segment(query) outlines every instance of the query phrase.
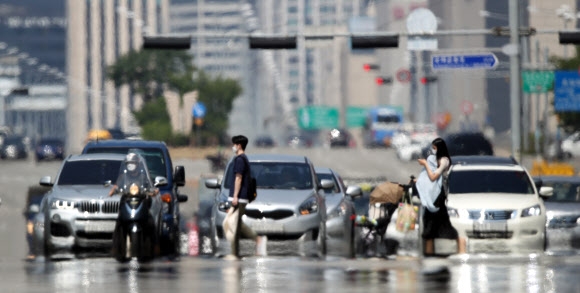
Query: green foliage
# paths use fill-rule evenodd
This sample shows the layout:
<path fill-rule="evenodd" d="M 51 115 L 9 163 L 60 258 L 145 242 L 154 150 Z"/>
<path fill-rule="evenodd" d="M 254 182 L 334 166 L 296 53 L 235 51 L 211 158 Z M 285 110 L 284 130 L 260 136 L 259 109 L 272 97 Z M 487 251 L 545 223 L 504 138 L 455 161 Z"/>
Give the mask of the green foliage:
<path fill-rule="evenodd" d="M 177 91 L 180 95 L 194 88 L 192 75 L 195 70 L 192 64 L 192 57 L 185 52 L 176 50 L 142 50 L 140 51 L 132 51 L 120 57 L 115 64 L 109 66 L 107 74 L 109 79 L 113 81 L 116 87 L 127 85 L 143 96 L 145 102 L 155 98 L 161 96 L 164 88 L 168 87 Z"/>
<path fill-rule="evenodd" d="M 564 131 L 568 132 L 572 132 L 580 128 L 580 112 L 555 112 L 556 115 L 558 115 L 559 121 L 560 126 L 564 128 Z M 555 66 L 559 70 L 573 70 L 577 71 L 580 70 L 580 46 L 576 46 L 576 56 L 568 59 L 554 56 L 549 59 Z"/>
<path fill-rule="evenodd" d="M 142 128 L 142 136 L 146 139 L 161 140 L 173 145 L 186 145 L 191 140 L 205 144 L 209 143 L 222 142 L 228 127 L 228 118 L 232 108 L 233 102 L 243 91 L 237 80 L 222 77 L 212 78 L 198 70 L 198 78 L 194 81 L 193 76 L 196 70 L 192 63 L 192 58 L 187 52 L 171 50 L 143 50 L 141 51 L 132 51 L 118 59 L 116 63 L 108 67 L 108 78 L 113 81 L 116 87 L 127 85 L 133 90 L 143 96 L 144 104 L 141 110 L 133 112 L 138 123 Z M 183 95 L 194 90 L 198 90 L 199 101 L 205 104 L 207 110 L 203 125 L 195 134 L 187 135 L 172 134 L 170 121 L 165 100 L 162 96 L 164 89 L 170 89 L 178 93 L 180 98 L 180 106 L 183 107 Z"/>
<path fill-rule="evenodd" d="M 203 142 L 215 141 L 222 142 L 223 137 L 225 137 L 228 124 L 228 116 L 232 109 L 234 100 L 242 93 L 242 89 L 237 81 L 229 78 L 218 77 L 213 79 L 201 72 L 197 82 L 199 93 L 199 101 L 203 102 L 206 106 L 206 115 L 204 118 L 204 124 L 198 135 L 203 138 Z"/>

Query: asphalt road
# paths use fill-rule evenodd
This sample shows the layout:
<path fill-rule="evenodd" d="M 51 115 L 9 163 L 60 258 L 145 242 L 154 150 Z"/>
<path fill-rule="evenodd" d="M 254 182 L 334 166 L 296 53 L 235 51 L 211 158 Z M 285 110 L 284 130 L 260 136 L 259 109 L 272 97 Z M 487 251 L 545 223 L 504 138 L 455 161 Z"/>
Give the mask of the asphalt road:
<path fill-rule="evenodd" d="M 55 176 L 61 162 L 49 162 L 37 164 L 32 161 L 1 161 L 0 166 L 0 197 L 2 201 L 0 208 L 0 292 L 203 292 L 207 291 L 224 292 L 412 292 L 580 292 L 580 282 L 577 278 L 580 267 L 580 258 L 575 250 L 544 254 L 485 254 L 453 256 L 442 259 L 425 259 L 406 257 L 388 260 L 363 258 L 351 259 L 329 256 L 323 259 L 280 255 L 264 257 L 247 256 L 238 261 L 228 261 L 220 258 L 183 256 L 177 261 L 161 259 L 145 264 L 134 263 L 120 264 L 108 257 L 95 257 L 58 261 L 45 261 L 41 258 L 34 261 L 26 261 L 25 223 L 22 214 L 27 186 L 38 184 L 41 175 Z M 248 149 L 251 153 L 266 152 L 282 152 L 308 155 L 318 165 L 333 168 L 345 177 L 372 177 L 383 176 L 393 181 L 407 181 L 410 174 L 418 174 L 420 169 L 415 162 L 399 162 L 393 152 L 384 150 L 298 149 L 257 150 Z M 176 160 L 173 165 L 185 165 L 188 179 L 196 179 L 209 171 L 209 162 L 201 161 Z M 183 190 L 191 199 L 181 207 L 185 214 L 193 213 L 197 200 L 197 186 L 186 186 Z"/>

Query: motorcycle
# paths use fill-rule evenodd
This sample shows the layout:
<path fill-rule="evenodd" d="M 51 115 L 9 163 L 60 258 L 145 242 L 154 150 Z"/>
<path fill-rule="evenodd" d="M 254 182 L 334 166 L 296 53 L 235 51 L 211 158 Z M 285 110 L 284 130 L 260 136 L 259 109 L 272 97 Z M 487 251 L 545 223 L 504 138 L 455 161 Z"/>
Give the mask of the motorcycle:
<path fill-rule="evenodd" d="M 158 195 L 157 187 L 168 184 L 166 178 L 159 176 L 155 178 L 155 184 L 151 184 L 149 174 L 144 159 L 140 158 L 137 170 L 129 170 L 126 168 L 120 172 L 119 178 L 115 187 L 120 196 L 118 216 L 113 236 L 113 255 L 118 262 L 126 262 L 135 257 L 139 261 L 148 261 L 153 259 L 159 249 L 159 241 L 161 209 L 161 200 Z M 128 165 L 127 162 L 123 165 Z"/>

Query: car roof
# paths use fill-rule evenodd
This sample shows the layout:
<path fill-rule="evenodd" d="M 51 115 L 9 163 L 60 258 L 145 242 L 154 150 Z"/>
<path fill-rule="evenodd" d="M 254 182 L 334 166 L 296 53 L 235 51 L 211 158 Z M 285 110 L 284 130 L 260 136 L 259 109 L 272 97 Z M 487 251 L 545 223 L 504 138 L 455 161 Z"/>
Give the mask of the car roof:
<path fill-rule="evenodd" d="M 459 164 L 464 165 L 478 164 L 479 165 L 518 165 L 518 162 L 512 157 L 488 156 L 490 155 L 478 155 L 476 156 L 452 156 L 451 161 L 453 165 Z"/>
<path fill-rule="evenodd" d="M 125 154 L 107 153 L 96 153 L 92 154 L 84 154 L 72 155 L 68 157 L 66 161 L 77 161 L 96 160 L 115 160 L 124 161 L 126 156 Z"/>
<path fill-rule="evenodd" d="M 576 176 L 563 176 L 549 175 L 547 176 L 534 176 L 533 178 L 534 180 L 539 179 L 541 179 L 543 183 L 544 182 L 557 182 L 576 183 L 580 183 L 580 177 Z"/>
<path fill-rule="evenodd" d="M 326 167 L 315 167 L 315 173 L 320 174 L 332 174 L 333 172 L 330 168 Z"/>
<path fill-rule="evenodd" d="M 467 171 L 482 170 L 509 171 L 525 171 L 525 170 L 522 166 L 518 165 L 503 165 L 495 164 L 497 165 L 491 164 L 474 164 L 466 165 L 456 164 L 452 166 L 450 170 L 457 171 Z"/>
<path fill-rule="evenodd" d="M 109 140 L 91 141 L 86 144 L 84 148 L 93 147 L 128 147 L 132 148 L 145 147 L 154 147 L 165 146 L 165 142 L 159 141 L 139 140 L 135 140 L 121 139 L 119 140 Z"/>
<path fill-rule="evenodd" d="M 248 159 L 253 162 L 274 162 L 297 163 L 304 163 L 308 162 L 308 159 L 304 156 L 297 155 L 275 154 L 247 154 Z"/>

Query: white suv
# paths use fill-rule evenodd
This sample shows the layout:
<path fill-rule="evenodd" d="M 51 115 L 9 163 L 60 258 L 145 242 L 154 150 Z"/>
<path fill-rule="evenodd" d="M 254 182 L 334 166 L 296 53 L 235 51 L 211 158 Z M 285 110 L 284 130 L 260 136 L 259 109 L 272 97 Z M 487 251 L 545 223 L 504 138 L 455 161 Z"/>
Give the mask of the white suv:
<path fill-rule="evenodd" d="M 541 196 L 551 196 L 551 188 L 547 187 L 538 191 L 532 179 L 525 168 L 515 163 L 496 164 L 482 162 L 475 164 L 453 164 L 448 173 L 448 200 L 447 205 L 452 225 L 457 229 L 460 235 L 468 238 L 468 252 L 485 252 L 489 251 L 500 252 L 542 251 L 545 247 L 546 228 L 546 211 Z"/>

